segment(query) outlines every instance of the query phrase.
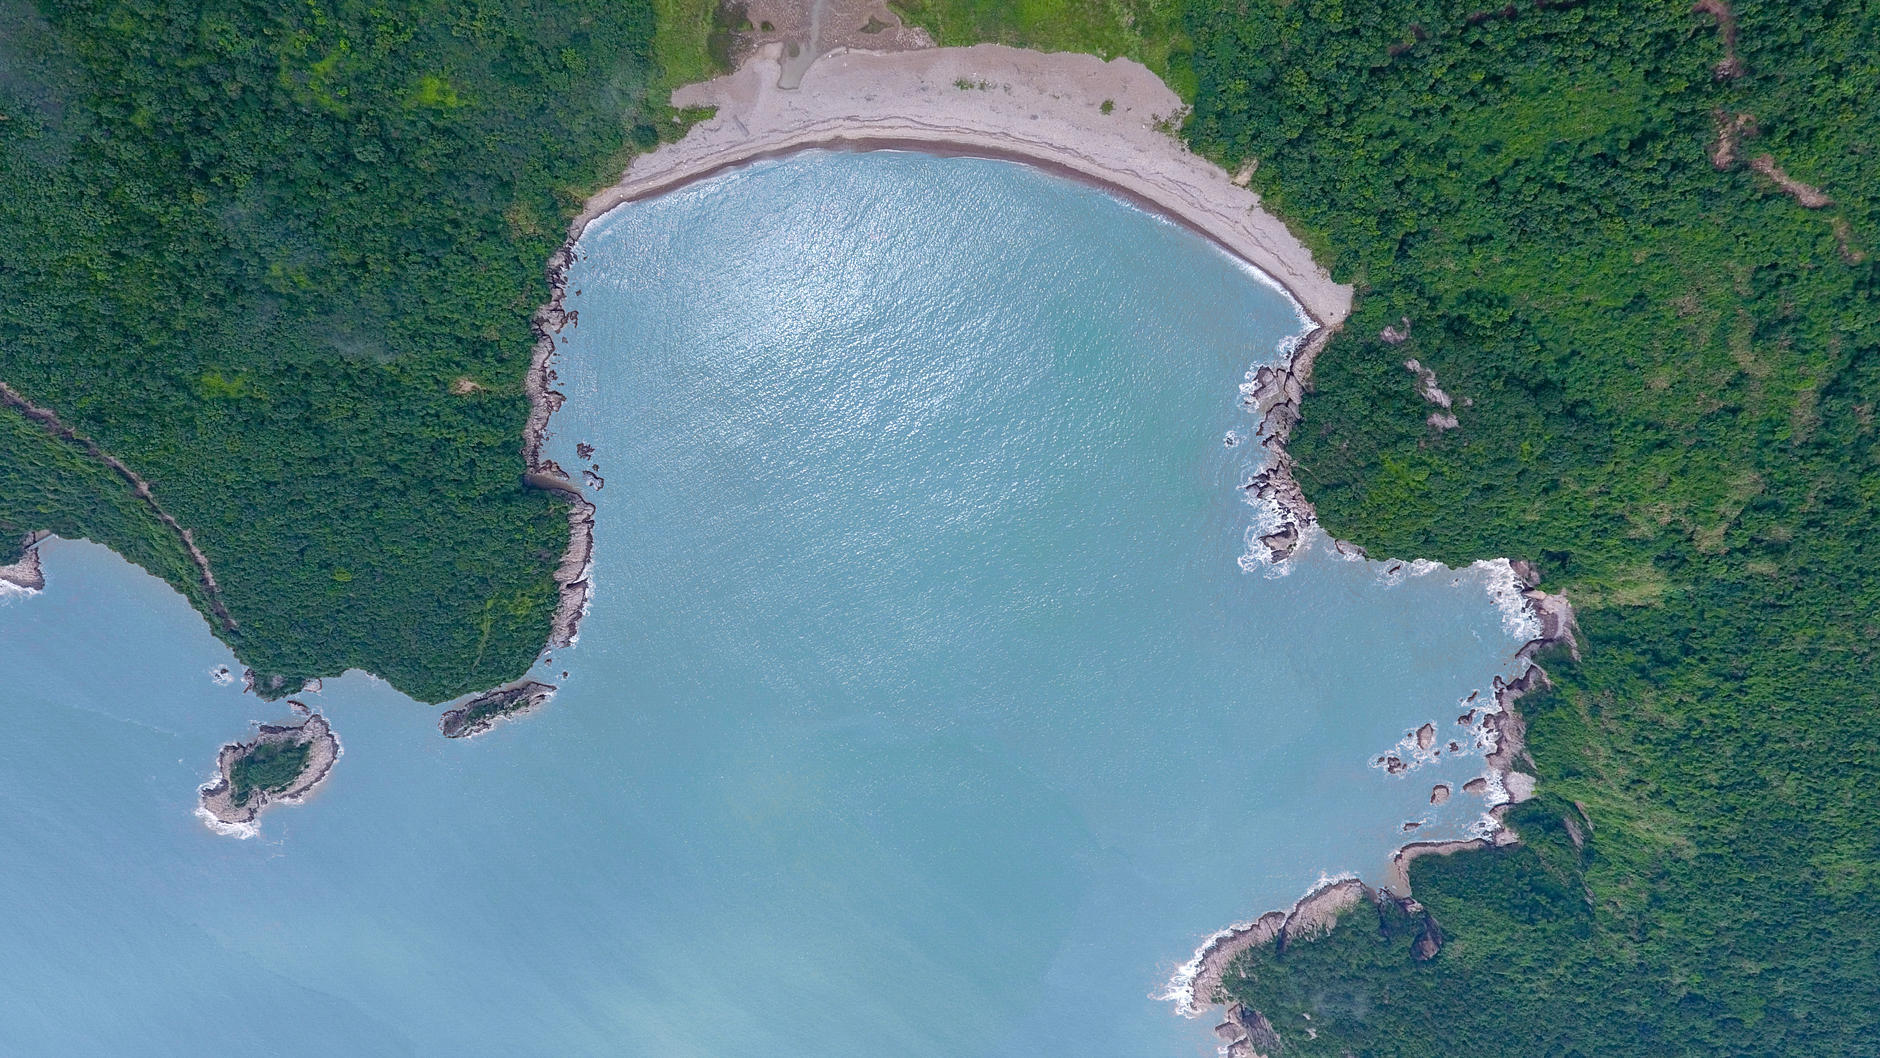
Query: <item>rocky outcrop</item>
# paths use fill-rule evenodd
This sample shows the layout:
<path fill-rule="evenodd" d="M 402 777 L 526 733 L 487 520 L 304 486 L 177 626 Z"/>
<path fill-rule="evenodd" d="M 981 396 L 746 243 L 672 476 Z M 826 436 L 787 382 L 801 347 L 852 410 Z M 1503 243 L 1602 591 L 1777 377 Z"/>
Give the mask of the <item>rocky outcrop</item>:
<path fill-rule="evenodd" d="M 485 733 L 502 720 L 515 718 L 539 708 L 548 702 L 556 690 L 554 686 L 536 681 L 522 679 L 471 697 L 441 715 L 439 723 L 441 732 L 448 738 L 472 737 Z"/>
<path fill-rule="evenodd" d="M 1265 1058 L 1281 1049 L 1280 1038 L 1266 1017 L 1260 1012 L 1239 1003 L 1228 1005 L 1224 1020 L 1213 1030 L 1222 1043 L 1222 1051 L 1230 1058 Z"/>
<path fill-rule="evenodd" d="M 567 275 L 573 263 L 574 247 L 581 230 L 577 226 L 566 243 L 551 259 L 547 270 L 551 299 L 537 311 L 532 321 L 537 339 L 524 388 L 530 402 L 530 413 L 525 426 L 523 448 L 526 484 L 555 492 L 567 499 L 570 542 L 553 576 L 559 598 L 545 649 L 559 649 L 573 644 L 578 634 L 579 622 L 586 613 L 591 591 L 592 530 L 595 507 L 561 468 L 542 454 L 550 417 L 563 406 L 566 397 L 554 388 L 557 377 L 553 364 L 556 341 L 564 329 L 578 324 L 578 313 L 564 309 Z"/>
<path fill-rule="evenodd" d="M 1819 189 L 1792 178 L 1778 166 L 1772 155 L 1762 154 L 1749 161 L 1750 169 L 1769 179 L 1806 209 L 1819 209 L 1833 204 L 1833 200 Z"/>
<path fill-rule="evenodd" d="M 24 551 L 20 559 L 10 564 L 0 567 L 0 583 L 31 592 L 42 590 L 45 584 L 38 551 L 35 546 L 44 537 L 43 533 L 36 532 L 27 535 L 22 543 Z"/>
<path fill-rule="evenodd" d="M 255 739 L 224 745 L 217 757 L 218 778 L 200 788 L 199 813 L 211 826 L 223 832 L 247 836 L 254 833 L 253 823 L 269 804 L 301 802 L 326 780 L 343 749 L 323 715 L 309 712 L 300 723 L 259 726 Z M 272 789 L 257 786 L 237 794 L 232 773 L 238 761 L 264 745 L 305 744 L 309 750 L 298 774 L 288 784 Z"/>
<path fill-rule="evenodd" d="M 1269 561 L 1283 561 L 1295 554 L 1306 528 L 1314 523 L 1315 514 L 1297 481 L 1286 443 L 1300 416 L 1300 405 L 1314 360 L 1332 333 L 1322 327 L 1304 337 L 1284 364 L 1261 366 L 1243 387 L 1242 405 L 1259 418 L 1256 436 L 1270 454 L 1268 465 L 1248 477 L 1240 488 L 1252 499 L 1267 506 L 1273 515 L 1273 530 L 1259 538 Z"/>

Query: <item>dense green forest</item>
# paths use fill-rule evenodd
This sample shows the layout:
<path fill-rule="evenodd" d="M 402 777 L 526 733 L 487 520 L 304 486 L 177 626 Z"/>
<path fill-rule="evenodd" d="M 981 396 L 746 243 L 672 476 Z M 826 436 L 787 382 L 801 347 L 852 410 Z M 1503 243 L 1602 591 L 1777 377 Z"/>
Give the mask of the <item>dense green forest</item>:
<path fill-rule="evenodd" d="M 218 580 L 230 619 L 211 621 L 269 686 L 359 666 L 431 701 L 498 683 L 521 672 L 544 640 L 555 596 L 550 576 L 568 535 L 559 500 L 521 486 L 522 379 L 532 341 L 528 317 L 547 296 L 543 267 L 579 201 L 617 173 L 627 154 L 679 129 L 664 102 L 671 76 L 690 78 L 703 68 L 703 50 L 683 31 L 658 32 L 651 3 L 425 2 L 166 0 L 0 1 L 0 380 L 149 481 L 155 501 L 193 535 Z M 208 613 L 208 601 L 176 534 L 83 450 L 0 408 L 0 563 L 30 529 L 96 538 L 169 580 Z M 663 0 L 662 9 L 685 15 L 697 0 Z"/>
<path fill-rule="evenodd" d="M 1384 555 L 1439 558 L 1528 557 L 1578 605 L 1585 659 L 1546 658 L 1558 689 L 1521 700 L 1544 796 L 1513 812 L 1523 847 L 1416 861 L 1411 881 L 1448 942 L 1431 961 L 1412 958 L 1416 930 L 1363 906 L 1325 940 L 1257 953 L 1232 992 L 1271 1017 L 1288 1055 L 1873 1054 L 1880 1027 L 1880 792 L 1869 772 L 1880 753 L 1880 525 L 1880 269 L 1880 11 L 1861 3 L 1622 3 L 1612 0 L 1354 5 L 1332 0 L 1190 0 L 1104 6 L 1087 24 L 1137 13 L 1178 21 L 1192 84 L 1188 142 L 1231 170 L 1256 160 L 1255 186 L 1359 296 L 1352 320 L 1321 356 L 1292 449 L 1327 530 Z M 1048 27 L 1090 5 L 1042 1 L 1013 8 L 985 32 L 997 40 L 1063 47 Z M 1409 358 L 1434 371 L 1459 425 L 1435 427 Z M 986 5 L 964 0 L 947 6 L 955 23 L 984 25 Z M 1121 50 L 1156 65 L 1155 47 Z"/>
<path fill-rule="evenodd" d="M 1255 186 L 1359 297 L 1353 318 L 1321 355 L 1292 449 L 1326 528 L 1383 556 L 1530 558 L 1579 608 L 1584 659 L 1545 658 L 1558 689 L 1521 700 L 1543 796 L 1511 813 L 1521 847 L 1417 861 L 1412 883 L 1446 938 L 1434 959 L 1416 960 L 1408 923 L 1360 907 L 1324 940 L 1254 953 L 1230 988 L 1273 1020 L 1288 1055 L 1871 1054 L 1880 1023 L 1880 791 L 1868 774 L 1880 751 L 1880 563 L 1871 562 L 1880 494 L 1880 91 L 1880 13 L 1867 4 L 1532 0 L 1494 9 L 1425 0 L 1366 6 L 1326 0 L 904 0 L 895 7 L 949 44 L 985 40 L 1141 57 L 1191 101 L 1187 141 L 1231 169 L 1256 160 Z M 219 629 L 260 672 L 296 678 L 360 665 L 430 699 L 491 685 L 519 672 L 543 640 L 566 526 L 554 497 L 520 487 L 521 379 L 546 260 L 575 204 L 631 151 L 676 131 L 663 88 L 709 72 L 710 4 L 257 5 L 0 2 L 0 379 L 136 470 L 213 563 L 234 627 Z M 209 607 L 186 549 L 127 483 L 67 440 L 0 406 L 0 546 L 37 527 L 105 541 Z M 1433 426 L 1410 357 L 1453 397 L 1454 428 Z"/>
<path fill-rule="evenodd" d="M 286 739 L 260 742 L 235 760 L 229 771 L 233 805 L 245 806 L 256 792 L 277 793 L 292 786 L 305 768 L 314 744 L 312 740 Z"/>
<path fill-rule="evenodd" d="M 1259 188 L 1363 294 L 1345 333 L 1322 355 L 1292 450 L 1328 530 L 1383 553 L 1459 562 L 1492 554 L 1529 557 L 1580 607 L 1584 663 L 1551 662 L 1558 692 L 1521 701 L 1545 796 L 1516 815 L 1525 848 L 1418 862 L 1411 881 L 1450 939 L 1434 961 L 1415 963 L 1404 938 L 1355 913 L 1331 942 L 1258 958 L 1237 992 L 1272 1018 L 1293 1054 L 1459 1053 L 1472 1050 L 1548 1054 L 1843 1054 L 1871 1050 L 1880 1015 L 1880 795 L 1867 772 L 1880 749 L 1880 573 L 1872 561 L 1880 487 L 1880 276 L 1869 248 L 1880 244 L 1879 12 L 1841 3 L 1747 4 L 1697 13 L 1685 4 L 1526 4 L 1481 15 L 1466 5 L 1425 3 L 1354 13 L 1330 3 L 1238 4 L 1189 5 L 1199 85 L 1189 137 L 1230 164 L 1257 157 Z M 1457 429 L 1436 429 L 1404 359 L 1416 357 L 1456 401 Z M 1774 174 L 1817 187 L 1828 202 L 1783 190 Z M 1408 317 L 1410 340 L 1391 346 L 1378 334 Z"/>

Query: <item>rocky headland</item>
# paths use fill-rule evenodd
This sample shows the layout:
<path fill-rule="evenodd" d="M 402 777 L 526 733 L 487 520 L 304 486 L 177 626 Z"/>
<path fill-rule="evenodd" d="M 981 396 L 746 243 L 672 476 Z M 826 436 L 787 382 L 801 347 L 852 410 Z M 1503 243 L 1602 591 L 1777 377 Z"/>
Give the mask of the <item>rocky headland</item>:
<path fill-rule="evenodd" d="M 522 679 L 471 697 L 445 712 L 439 720 L 440 731 L 448 738 L 474 737 L 490 730 L 503 720 L 516 718 L 540 708 L 548 702 L 556 690 L 554 686 L 534 680 Z"/>
<path fill-rule="evenodd" d="M 1442 931 L 1424 906 L 1412 897 L 1409 868 L 1418 859 L 1518 844 L 1520 836 L 1502 822 L 1508 807 L 1534 796 L 1534 763 L 1524 744 L 1525 724 L 1516 707 L 1518 699 L 1532 690 L 1551 686 L 1546 673 L 1533 658 L 1553 646 L 1563 646 L 1578 658 L 1577 628 L 1571 606 L 1564 596 L 1545 593 L 1534 587 L 1540 576 L 1531 562 L 1511 562 L 1525 607 L 1535 621 L 1539 632 L 1515 653 L 1519 674 L 1510 679 L 1495 678 L 1493 704 L 1481 719 L 1491 747 L 1485 755 L 1486 775 L 1465 782 L 1463 792 L 1488 796 L 1493 806 L 1487 815 L 1495 827 L 1484 837 L 1456 840 L 1411 842 L 1397 849 L 1390 858 L 1384 887 L 1374 889 L 1352 878 L 1321 884 L 1288 911 L 1268 912 L 1252 922 L 1217 933 L 1176 978 L 1173 997 L 1182 1011 L 1194 1015 L 1207 1006 L 1227 1004 L 1226 1016 L 1215 1029 L 1229 1058 L 1264 1058 L 1282 1051 L 1283 1042 L 1263 1013 L 1233 1002 L 1223 987 L 1238 959 L 1256 948 L 1267 947 L 1282 954 L 1287 944 L 1327 933 L 1341 915 L 1368 902 L 1382 912 L 1388 904 L 1411 918 L 1420 929 L 1411 951 L 1418 960 L 1434 958 L 1442 946 Z M 1431 803 L 1446 801 L 1451 795 L 1447 785 L 1438 785 L 1431 793 Z M 1433 742 L 1433 730 L 1426 724 L 1413 735 L 1418 743 Z M 1459 721 L 1476 716 L 1474 708 Z"/>
<path fill-rule="evenodd" d="M 0 585 L 7 585 L 26 592 L 33 592 L 44 590 L 45 582 L 36 545 L 47 534 L 36 532 L 27 535 L 22 542 L 23 552 L 20 558 L 14 562 L 0 567 Z"/>

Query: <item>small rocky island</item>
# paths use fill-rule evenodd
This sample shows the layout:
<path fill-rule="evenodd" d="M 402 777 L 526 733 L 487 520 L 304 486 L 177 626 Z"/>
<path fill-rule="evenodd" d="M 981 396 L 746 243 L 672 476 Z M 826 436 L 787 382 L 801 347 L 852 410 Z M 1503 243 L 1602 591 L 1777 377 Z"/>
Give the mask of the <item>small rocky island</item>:
<path fill-rule="evenodd" d="M 444 713 L 440 718 L 440 729 L 446 737 L 455 738 L 472 737 L 488 731 L 502 719 L 519 717 L 540 707 L 553 696 L 555 686 L 532 680 L 522 679 L 477 695 Z"/>
<path fill-rule="evenodd" d="M 340 744 L 324 717 L 314 712 L 295 724 L 260 725 L 254 740 L 224 745 L 218 756 L 218 779 L 201 788 L 201 811 L 217 829 L 247 830 L 266 806 L 278 802 L 297 803 L 323 783 L 341 753 Z"/>

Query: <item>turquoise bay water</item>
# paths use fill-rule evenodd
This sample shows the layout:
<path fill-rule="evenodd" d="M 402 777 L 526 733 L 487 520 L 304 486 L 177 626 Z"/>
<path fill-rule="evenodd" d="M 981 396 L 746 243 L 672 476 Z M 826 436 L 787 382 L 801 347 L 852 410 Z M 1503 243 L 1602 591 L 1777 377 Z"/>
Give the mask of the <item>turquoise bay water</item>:
<path fill-rule="evenodd" d="M 574 472 L 576 441 L 598 447 L 596 595 L 579 644 L 540 669 L 572 674 L 549 709 L 469 743 L 440 738 L 432 711 L 357 673 L 313 696 L 346 745 L 330 782 L 306 805 L 273 809 L 249 842 L 213 835 L 190 813 L 218 743 L 284 711 L 210 682 L 210 670 L 235 661 L 172 591 L 93 544 L 50 541 L 44 593 L 0 598 L 0 874 L 10 909 L 0 920 L 0 1053 L 191 1054 L 232 1046 L 269 1054 L 1015 1056 L 1057 1053 L 1163 1058 L 1213 1053 L 1206 1021 L 1179 1018 L 1156 994 L 1211 930 L 1292 900 L 1322 875 L 1351 870 L 1376 881 L 1405 820 L 1427 820 L 1418 837 L 1460 834 L 1483 809 L 1473 796 L 1431 809 L 1429 785 L 1476 775 L 1479 756 L 1447 753 L 1401 777 L 1371 766 L 1422 721 L 1467 744 L 1455 704 L 1504 670 L 1517 646 L 1480 570 L 1397 572 L 1311 548 L 1284 574 L 1239 565 L 1255 515 L 1236 487 L 1258 458 L 1237 386 L 1299 327 L 1287 300 L 1197 237 L 1094 192 L 1013 164 L 908 155 L 812 153 L 739 171 L 615 213 L 589 230 L 574 276 L 553 455 Z"/>

